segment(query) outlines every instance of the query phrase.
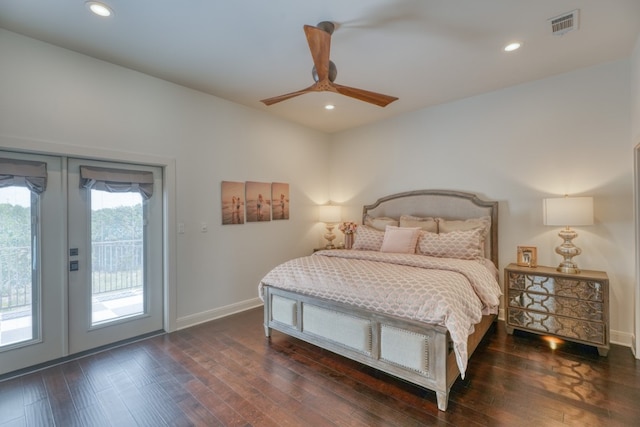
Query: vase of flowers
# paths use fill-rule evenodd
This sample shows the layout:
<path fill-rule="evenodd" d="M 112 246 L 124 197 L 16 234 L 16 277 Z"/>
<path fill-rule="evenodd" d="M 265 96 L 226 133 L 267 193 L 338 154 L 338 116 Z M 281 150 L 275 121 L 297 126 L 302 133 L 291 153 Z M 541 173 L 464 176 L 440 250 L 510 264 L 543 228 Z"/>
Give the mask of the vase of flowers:
<path fill-rule="evenodd" d="M 345 237 L 344 241 L 344 245 L 345 249 L 351 249 L 353 245 L 354 239 L 354 234 L 357 228 L 357 224 L 353 222 L 347 221 L 349 222 L 344 222 L 339 225 L 339 230 L 343 232 Z"/>

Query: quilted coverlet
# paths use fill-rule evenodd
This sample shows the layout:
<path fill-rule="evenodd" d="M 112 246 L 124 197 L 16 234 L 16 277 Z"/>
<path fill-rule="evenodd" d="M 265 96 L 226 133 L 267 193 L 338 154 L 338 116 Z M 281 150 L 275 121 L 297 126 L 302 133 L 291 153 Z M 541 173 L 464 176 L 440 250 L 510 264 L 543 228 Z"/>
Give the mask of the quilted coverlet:
<path fill-rule="evenodd" d="M 463 379 L 467 364 L 467 338 L 474 330 L 474 324 L 480 322 L 483 314 L 497 313 L 502 292 L 493 272 L 477 261 L 430 257 L 425 255 L 385 253 L 375 251 L 325 250 L 310 256 L 290 260 L 276 267 L 263 278 L 259 286 L 259 296 L 263 298 L 262 285 L 266 285 L 352 305 L 369 310 L 432 324 L 446 326 L 454 343 L 454 349 L 458 366 Z"/>

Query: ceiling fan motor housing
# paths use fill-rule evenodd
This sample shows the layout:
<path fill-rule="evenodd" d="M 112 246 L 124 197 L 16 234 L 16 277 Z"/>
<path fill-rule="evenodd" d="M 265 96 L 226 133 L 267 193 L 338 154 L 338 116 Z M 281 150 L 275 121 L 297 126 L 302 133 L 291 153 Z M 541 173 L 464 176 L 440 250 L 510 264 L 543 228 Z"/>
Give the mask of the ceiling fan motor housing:
<path fill-rule="evenodd" d="M 335 30 L 335 26 L 332 22 L 328 21 L 323 21 L 319 23 L 318 23 L 316 27 L 326 32 L 331 35 L 334 31 Z"/>
<path fill-rule="evenodd" d="M 329 81 L 334 82 L 337 76 L 337 68 L 333 62 L 329 60 L 329 70 L 328 75 Z M 312 75 L 315 82 L 319 82 L 319 79 L 315 65 L 312 68 Z"/>

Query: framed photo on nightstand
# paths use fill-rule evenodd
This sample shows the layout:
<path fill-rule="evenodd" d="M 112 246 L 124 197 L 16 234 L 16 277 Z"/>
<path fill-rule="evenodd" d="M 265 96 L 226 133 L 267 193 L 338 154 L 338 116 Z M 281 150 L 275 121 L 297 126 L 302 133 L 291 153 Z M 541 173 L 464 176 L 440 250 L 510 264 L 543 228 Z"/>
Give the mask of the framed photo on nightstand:
<path fill-rule="evenodd" d="M 537 248 L 533 246 L 517 246 L 517 265 L 527 267 L 537 267 Z"/>

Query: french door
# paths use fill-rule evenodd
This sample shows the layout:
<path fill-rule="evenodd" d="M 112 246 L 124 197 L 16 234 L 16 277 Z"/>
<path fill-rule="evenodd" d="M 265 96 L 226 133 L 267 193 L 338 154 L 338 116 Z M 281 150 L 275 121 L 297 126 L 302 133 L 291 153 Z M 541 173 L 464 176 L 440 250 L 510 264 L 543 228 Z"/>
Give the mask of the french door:
<path fill-rule="evenodd" d="M 63 225 L 64 197 L 62 159 L 57 157 L 0 152 L 0 232 L 0 374 L 30 366 L 64 356 L 66 352 L 66 324 L 63 314 L 62 305 L 66 307 L 65 298 L 66 273 L 62 246 L 66 241 Z M 27 162 L 38 162 L 46 171 L 46 188 L 35 192 L 28 187 L 26 173 L 16 173 L 14 183 L 5 178 L 11 176 L 4 170 L 10 161 L 16 161 L 18 166 Z"/>
<path fill-rule="evenodd" d="M 162 181 L 160 168 L 73 159 L 68 159 L 68 193 L 69 317 L 69 350 L 71 354 L 162 329 Z M 147 197 L 140 189 L 142 183 L 130 183 L 130 172 L 141 176 L 148 176 L 152 194 Z M 108 178 L 99 186 L 101 176 Z M 117 184 L 119 178 L 127 183 Z"/>
<path fill-rule="evenodd" d="M 58 157 L 0 152 L 0 293 L 0 374 L 5 373 L 162 329 L 162 270 L 162 169 L 153 167 Z M 15 185 L 3 184 L 2 177 L 11 176 L 4 173 L 2 159 L 46 164 L 46 189 L 40 192 L 33 191 L 33 186 L 24 185 L 24 178 L 14 177 Z"/>

